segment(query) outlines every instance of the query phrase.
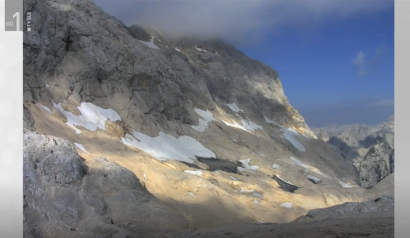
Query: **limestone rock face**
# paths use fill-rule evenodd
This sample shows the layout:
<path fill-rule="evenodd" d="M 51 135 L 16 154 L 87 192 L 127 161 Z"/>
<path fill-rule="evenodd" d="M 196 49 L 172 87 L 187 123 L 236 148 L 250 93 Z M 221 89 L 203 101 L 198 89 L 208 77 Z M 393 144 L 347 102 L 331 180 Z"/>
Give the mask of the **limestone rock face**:
<path fill-rule="evenodd" d="M 360 176 L 361 186 L 365 188 L 370 188 L 372 187 L 385 178 L 393 172 L 394 163 L 394 159 L 392 149 L 388 143 L 384 141 L 385 142 L 380 142 L 370 149 L 363 161 L 360 165 L 359 172 L 360 170 Z"/>
<path fill-rule="evenodd" d="M 325 142 L 328 142 L 329 140 L 329 135 L 326 130 L 325 128 L 317 128 L 313 129 L 313 131 L 317 137 Z"/>
<path fill-rule="evenodd" d="M 123 237 L 137 233 L 143 234 L 144 230 L 155 229 L 161 234 L 161 230 L 182 228 L 187 225 L 183 217 L 160 204 L 141 184 L 136 176 L 130 171 L 101 157 L 97 157 L 85 162 L 80 158 L 70 142 L 60 138 L 45 136 L 29 132 L 25 132 L 24 138 L 24 237 L 93 237 L 100 235 L 100 237 Z M 137 228 L 129 225 L 138 224 Z"/>
<path fill-rule="evenodd" d="M 276 71 L 261 62 L 251 59 L 227 43 L 215 40 L 201 41 L 189 39 L 171 40 L 164 37 L 158 32 L 147 28 L 148 30 L 136 25 L 128 27 L 121 22 L 105 13 L 90 0 L 78 2 L 74 1 L 29 0 L 24 2 L 26 11 L 30 11 L 35 24 L 30 32 L 24 33 L 24 98 L 27 102 L 33 99 L 51 107 L 51 102 L 60 103 L 64 109 L 79 116 L 77 108 L 81 102 L 91 102 L 105 108 L 109 107 L 117 111 L 130 126 L 145 133 L 156 131 L 174 131 L 175 127 L 196 125 L 197 117 L 193 111 L 194 107 L 213 110 L 217 105 L 235 102 L 261 120 L 265 116 L 283 125 L 298 128 L 304 133 L 314 136 L 302 117 L 289 103 L 284 93 L 280 79 Z"/>
<path fill-rule="evenodd" d="M 273 223 L 289 222 L 315 208 L 326 207 L 350 201 L 364 201 L 368 196 L 366 190 L 359 187 L 359 176 L 353 165 L 348 162 L 327 143 L 317 139 L 297 110 L 288 103 L 278 73 L 263 63 L 250 58 L 229 44 L 219 40 L 169 39 L 154 28 L 135 26 L 128 27 L 103 11 L 90 0 L 26 0 L 24 10 L 32 12 L 33 30 L 24 33 L 24 75 L 25 127 L 45 136 L 26 132 L 24 153 L 25 237 L 166 237 L 166 231 L 263 221 Z M 298 187 L 292 194 L 282 190 L 273 175 L 281 176 L 288 183 Z M 280 204 L 293 203 L 292 209 L 281 209 Z M 320 185 L 309 181 L 312 176 L 321 180 Z"/>
<path fill-rule="evenodd" d="M 394 116 L 391 116 L 384 122 L 374 126 L 361 125 L 357 124 L 353 125 L 344 125 L 340 126 L 334 125 L 321 128 L 315 128 L 314 131 L 318 137 L 325 141 L 338 151 L 347 161 L 353 162 L 360 174 L 362 187 L 369 188 L 375 185 L 375 181 L 378 182 L 394 171 L 394 152 L 390 152 L 394 146 Z M 390 156 L 390 159 L 386 158 Z"/>

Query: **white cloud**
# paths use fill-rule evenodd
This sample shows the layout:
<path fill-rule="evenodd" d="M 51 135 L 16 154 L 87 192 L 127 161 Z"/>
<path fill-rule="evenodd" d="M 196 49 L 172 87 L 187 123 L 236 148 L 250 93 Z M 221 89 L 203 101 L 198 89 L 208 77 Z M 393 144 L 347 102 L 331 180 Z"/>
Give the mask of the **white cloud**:
<path fill-rule="evenodd" d="M 387 49 L 386 45 L 382 45 L 380 46 L 374 50 L 374 54 L 370 60 L 366 60 L 365 53 L 366 52 L 360 51 L 358 52 L 355 58 L 352 59 L 351 63 L 359 68 L 358 70 L 359 70 L 358 74 L 361 78 L 365 76 L 370 72 L 376 69 L 381 64 Z"/>
<path fill-rule="evenodd" d="M 365 55 L 363 51 L 359 51 L 356 57 L 352 59 L 352 64 L 356 65 L 363 66 L 365 61 L 364 62 L 365 58 Z"/>
<path fill-rule="evenodd" d="M 300 27 L 305 28 L 329 23 L 335 20 L 344 19 L 359 15 L 364 15 L 368 13 L 377 13 L 386 9 L 390 9 L 393 4 L 393 0 L 358 0 L 350 1 L 347 5 L 345 0 L 294 0 L 290 1 L 276 0 L 264 0 L 242 1 L 223 0 L 207 1 L 202 0 L 190 1 L 168 1 L 112 0 L 94 0 L 98 5 L 127 24 L 145 24 L 157 27 L 172 35 L 177 36 L 209 38 L 219 37 L 232 43 L 255 41 L 275 30 L 284 26 Z"/>

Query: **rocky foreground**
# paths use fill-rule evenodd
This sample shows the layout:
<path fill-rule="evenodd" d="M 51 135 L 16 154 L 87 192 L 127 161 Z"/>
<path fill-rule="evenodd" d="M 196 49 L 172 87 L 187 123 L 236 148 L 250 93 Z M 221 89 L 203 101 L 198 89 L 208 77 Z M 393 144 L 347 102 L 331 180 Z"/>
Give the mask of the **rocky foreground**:
<path fill-rule="evenodd" d="M 230 45 L 219 40 L 180 39 L 170 38 L 155 29 L 135 25 L 128 27 L 103 11 L 91 1 L 52 0 L 26 0 L 24 9 L 31 12 L 34 24 L 31 31 L 24 34 L 24 237 L 300 237 L 300 232 L 306 237 L 361 237 L 368 236 L 393 237 L 393 217 L 394 173 L 383 174 L 384 178 L 368 177 L 369 182 L 374 183 L 367 189 L 362 187 L 360 171 L 336 149 L 315 136 L 299 113 L 289 104 L 277 72 L 261 62 L 251 59 Z M 384 150 L 383 146 L 374 151 L 373 156 Z"/>
<path fill-rule="evenodd" d="M 24 237 L 185 237 L 300 237 L 303 233 L 303 237 L 394 237 L 394 198 L 384 196 L 364 203 L 346 203 L 328 208 L 312 210 L 290 223 L 286 224 L 252 224 L 248 223 L 191 230 L 189 226 L 189 220 L 172 208 L 165 206 L 157 199 L 148 192 L 143 183 L 129 170 L 100 156 L 85 161 L 77 153 L 70 143 L 62 139 L 25 131 L 24 138 Z"/>

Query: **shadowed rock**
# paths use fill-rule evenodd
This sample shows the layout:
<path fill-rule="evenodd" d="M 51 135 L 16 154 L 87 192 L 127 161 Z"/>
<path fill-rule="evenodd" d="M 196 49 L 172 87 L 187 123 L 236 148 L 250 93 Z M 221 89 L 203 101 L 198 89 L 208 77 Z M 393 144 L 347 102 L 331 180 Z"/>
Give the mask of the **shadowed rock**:
<path fill-rule="evenodd" d="M 209 171 L 213 171 L 218 170 L 225 171 L 231 173 L 237 173 L 237 169 L 238 165 L 235 163 L 229 161 L 223 160 L 216 158 L 209 158 L 197 157 L 198 161 L 205 164 L 209 167 Z"/>
<path fill-rule="evenodd" d="M 300 187 L 290 184 L 282 180 L 278 177 L 275 174 L 272 178 L 279 184 L 281 189 L 288 192 L 294 193 L 294 191 L 295 191 L 300 188 Z"/>

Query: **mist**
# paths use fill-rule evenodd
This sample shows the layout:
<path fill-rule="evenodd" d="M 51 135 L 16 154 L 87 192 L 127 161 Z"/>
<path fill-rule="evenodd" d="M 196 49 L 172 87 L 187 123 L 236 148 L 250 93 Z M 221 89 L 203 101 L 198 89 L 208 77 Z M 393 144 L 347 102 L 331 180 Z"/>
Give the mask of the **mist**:
<path fill-rule="evenodd" d="M 377 12 L 391 6 L 392 0 L 356 0 L 352 1 L 338 0 L 262 0 L 207 0 L 171 0 L 165 1 L 153 0 L 149 1 L 137 0 L 94 0 L 95 3 L 109 13 L 128 25 L 136 24 L 152 26 L 172 37 L 198 37 L 204 39 L 220 38 L 235 45 L 242 44 L 255 44 L 261 40 L 269 34 L 279 34 L 282 28 L 291 28 L 297 30 L 310 29 L 358 15 Z"/>

